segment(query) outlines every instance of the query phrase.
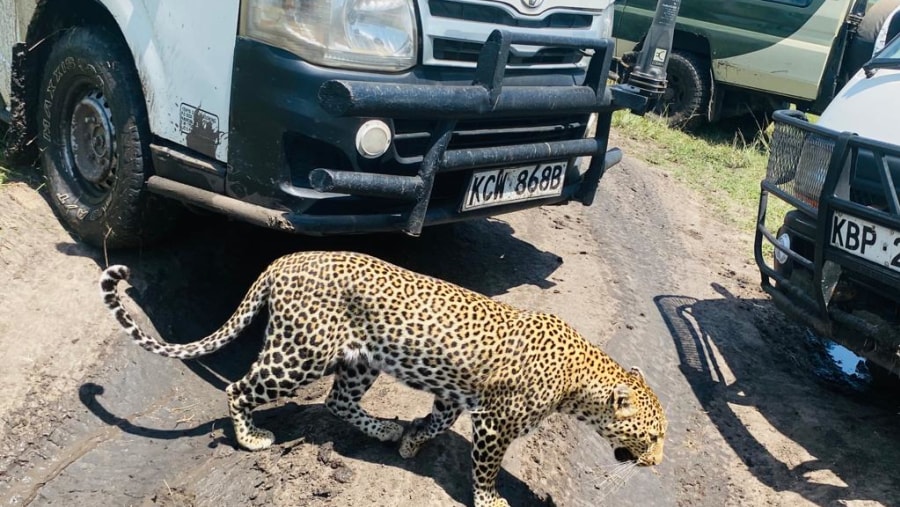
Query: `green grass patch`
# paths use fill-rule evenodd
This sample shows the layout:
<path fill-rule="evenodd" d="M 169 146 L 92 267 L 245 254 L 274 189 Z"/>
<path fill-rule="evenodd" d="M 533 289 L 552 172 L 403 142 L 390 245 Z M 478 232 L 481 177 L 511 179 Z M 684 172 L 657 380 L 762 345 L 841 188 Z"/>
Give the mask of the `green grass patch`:
<path fill-rule="evenodd" d="M 617 133 L 641 144 L 639 150 L 632 148 L 627 154 L 663 168 L 678 181 L 703 195 L 709 205 L 728 222 L 747 230 L 753 230 L 756 221 L 761 181 L 765 175 L 768 157 L 768 136 L 755 125 L 736 125 L 721 123 L 705 127 L 692 134 L 669 128 L 663 119 L 653 116 L 642 117 L 620 110 L 613 116 L 613 128 Z"/>

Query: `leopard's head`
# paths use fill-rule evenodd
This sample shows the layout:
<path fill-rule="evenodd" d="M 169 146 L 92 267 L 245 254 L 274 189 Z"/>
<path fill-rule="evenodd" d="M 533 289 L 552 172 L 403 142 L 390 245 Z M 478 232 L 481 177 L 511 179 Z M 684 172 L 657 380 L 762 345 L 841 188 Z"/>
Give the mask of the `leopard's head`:
<path fill-rule="evenodd" d="M 607 386 L 602 400 L 597 400 L 601 412 L 593 422 L 598 432 L 609 441 L 613 448 L 615 458 L 622 462 L 634 462 L 640 466 L 658 465 L 663 459 L 664 440 L 667 429 L 667 420 L 663 409 L 656 395 L 646 383 L 642 373 L 638 368 L 633 368 L 620 378 L 610 391 Z"/>

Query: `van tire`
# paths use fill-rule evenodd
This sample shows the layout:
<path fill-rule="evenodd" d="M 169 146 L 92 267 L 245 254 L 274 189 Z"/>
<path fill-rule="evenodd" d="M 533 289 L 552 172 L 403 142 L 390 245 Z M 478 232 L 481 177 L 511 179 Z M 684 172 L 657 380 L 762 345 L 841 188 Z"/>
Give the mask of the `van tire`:
<path fill-rule="evenodd" d="M 46 62 L 41 82 L 38 118 L 38 141 L 41 161 L 49 189 L 49 199 L 57 213 L 74 234 L 87 243 L 110 248 L 132 247 L 151 242 L 165 234 L 173 223 L 178 210 L 175 203 L 149 193 L 144 183 L 151 169 L 149 150 L 150 131 L 141 86 L 129 51 L 116 35 L 105 29 L 96 26 L 70 28 L 55 41 Z"/>
<path fill-rule="evenodd" d="M 685 129 L 692 128 L 706 121 L 711 94 L 710 69 L 708 58 L 691 52 L 675 50 L 670 55 L 667 70 L 667 88 L 663 97 L 654 109 L 655 113 L 664 117 L 670 127 Z"/>

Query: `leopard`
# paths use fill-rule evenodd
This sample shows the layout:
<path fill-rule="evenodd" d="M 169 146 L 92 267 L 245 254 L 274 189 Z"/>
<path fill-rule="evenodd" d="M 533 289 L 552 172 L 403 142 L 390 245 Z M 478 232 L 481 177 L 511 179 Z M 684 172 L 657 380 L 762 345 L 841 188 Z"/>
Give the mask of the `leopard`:
<path fill-rule="evenodd" d="M 333 385 L 324 403 L 329 412 L 379 441 L 398 442 L 400 456 L 412 459 L 424 444 L 449 429 L 464 411 L 470 415 L 472 429 L 471 476 L 475 507 L 508 507 L 495 486 L 502 461 L 512 441 L 531 432 L 552 413 L 567 414 L 588 425 L 611 445 L 616 462 L 638 466 L 653 466 L 662 462 L 667 420 L 659 400 L 639 368 L 626 369 L 558 317 L 548 313 L 523 310 L 446 281 L 397 266 L 367 254 L 344 251 L 304 251 L 277 258 L 255 280 L 232 315 L 217 331 L 197 341 L 177 345 L 146 334 L 122 304 L 116 285 L 130 276 L 129 267 L 114 264 L 103 271 L 99 282 L 104 303 L 125 332 L 143 349 L 166 357 L 189 360 L 213 353 L 236 339 L 265 305 L 269 311 L 262 350 L 246 374 L 225 388 L 236 444 L 248 450 L 262 450 L 276 442 L 273 432 L 254 426 L 251 412 L 259 406 L 293 395 L 300 387 L 331 374 Z M 375 418 L 360 406 L 361 399 L 382 371 L 412 388 L 433 394 L 431 412 L 404 425 L 398 420 Z"/>

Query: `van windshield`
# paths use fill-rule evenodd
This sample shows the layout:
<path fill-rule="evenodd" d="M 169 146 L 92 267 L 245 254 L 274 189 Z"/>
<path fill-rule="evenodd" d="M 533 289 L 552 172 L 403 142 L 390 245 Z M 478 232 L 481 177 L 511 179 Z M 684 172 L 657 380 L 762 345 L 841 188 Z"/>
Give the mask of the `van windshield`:
<path fill-rule="evenodd" d="M 890 59 L 895 59 L 900 58 L 900 37 L 895 37 L 892 41 L 883 48 L 883 50 L 878 53 L 873 60 Z"/>
<path fill-rule="evenodd" d="M 871 60 L 864 65 L 863 69 L 867 78 L 871 78 L 878 69 L 900 69 L 900 37 L 896 37 L 887 45 Z"/>

